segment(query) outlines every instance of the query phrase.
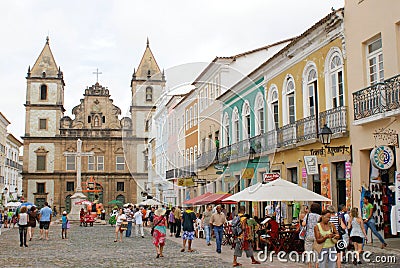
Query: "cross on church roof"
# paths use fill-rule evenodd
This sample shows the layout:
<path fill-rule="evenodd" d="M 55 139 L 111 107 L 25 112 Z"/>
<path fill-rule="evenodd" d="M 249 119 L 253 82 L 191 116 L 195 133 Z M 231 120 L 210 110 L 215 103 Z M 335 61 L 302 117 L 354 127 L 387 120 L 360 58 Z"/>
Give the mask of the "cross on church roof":
<path fill-rule="evenodd" d="M 96 83 L 98 83 L 98 78 L 99 74 L 103 74 L 102 73 L 101 71 L 100 73 L 97 67 L 96 72 L 93 72 L 93 74 L 96 74 Z"/>

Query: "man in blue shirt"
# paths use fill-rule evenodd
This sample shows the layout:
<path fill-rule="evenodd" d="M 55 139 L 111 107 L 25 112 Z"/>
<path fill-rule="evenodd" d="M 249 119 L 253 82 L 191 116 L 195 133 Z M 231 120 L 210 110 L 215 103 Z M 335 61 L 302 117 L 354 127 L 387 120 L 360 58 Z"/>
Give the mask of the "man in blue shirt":
<path fill-rule="evenodd" d="M 40 238 L 38 239 L 42 240 L 43 238 L 43 232 L 45 232 L 45 239 L 48 240 L 49 238 L 49 228 L 52 216 L 52 209 L 49 207 L 48 202 L 45 202 L 45 206 L 40 210 L 39 215 L 39 220 L 40 226 L 39 224 L 40 232 Z"/>

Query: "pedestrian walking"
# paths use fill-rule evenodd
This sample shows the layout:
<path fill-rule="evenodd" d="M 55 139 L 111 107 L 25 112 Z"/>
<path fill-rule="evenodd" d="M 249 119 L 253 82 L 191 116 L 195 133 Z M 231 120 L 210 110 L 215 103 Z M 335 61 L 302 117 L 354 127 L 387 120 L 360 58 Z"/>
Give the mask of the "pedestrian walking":
<path fill-rule="evenodd" d="M 81 208 L 80 211 L 80 226 L 83 226 L 85 213 L 84 208 Z"/>
<path fill-rule="evenodd" d="M 237 257 L 241 257 L 242 256 L 242 252 L 245 251 L 246 255 L 247 258 L 251 258 L 252 262 L 252 264 L 259 264 L 261 263 L 254 258 L 254 254 L 252 246 L 252 241 L 253 239 L 251 229 L 249 225 L 247 223 L 248 218 L 245 215 L 245 209 L 242 205 L 239 209 L 239 213 L 238 215 L 240 218 L 241 228 L 242 232 L 239 236 L 235 237 L 235 245 L 233 261 L 233 267 L 241 266 L 242 264 L 238 262 L 237 261 Z"/>
<path fill-rule="evenodd" d="M 28 247 L 27 242 L 27 230 L 29 218 L 29 216 L 27 213 L 27 208 L 26 206 L 22 206 L 18 215 L 19 228 L 20 246 L 21 247 L 26 246 L 24 247 Z"/>
<path fill-rule="evenodd" d="M 216 213 L 212 214 L 212 215 L 209 222 L 210 226 L 213 228 L 216 239 L 216 251 L 217 253 L 221 253 L 221 249 L 223 232 L 223 227 L 226 221 L 226 217 L 224 213 L 223 214 L 222 209 L 220 205 L 217 205 L 216 209 Z"/>
<path fill-rule="evenodd" d="M 115 238 L 114 242 L 117 242 L 118 240 L 118 233 L 120 236 L 120 240 L 118 241 L 122 242 L 123 231 L 125 230 L 123 226 L 122 225 L 123 222 L 126 221 L 126 216 L 122 208 L 120 208 L 118 214 L 116 218 L 115 236 Z"/>
<path fill-rule="evenodd" d="M 138 209 L 140 208 L 136 208 L 136 211 L 134 215 L 135 225 L 135 233 L 138 238 L 139 234 L 139 229 L 140 231 L 141 237 L 144 238 L 143 223 L 143 215 L 141 210 Z"/>
<path fill-rule="evenodd" d="M 29 211 L 28 214 L 29 214 L 28 229 L 28 233 L 29 241 L 31 241 L 34 235 L 34 231 L 36 227 L 36 222 L 37 224 L 38 218 L 37 210 L 36 206 L 32 206 Z"/>
<path fill-rule="evenodd" d="M 39 218 L 40 240 L 44 239 L 49 240 L 49 228 L 52 217 L 52 211 L 48 204 L 48 202 L 45 202 L 45 206 L 40 210 L 39 214 Z M 45 235 L 45 237 L 42 236 Z"/>
<path fill-rule="evenodd" d="M 63 211 L 62 216 L 62 239 L 67 239 L 67 231 L 69 223 L 68 223 L 69 221 L 68 216 L 66 211 Z"/>
<path fill-rule="evenodd" d="M 7 209 L 5 209 L 3 214 L 3 218 L 4 228 L 7 228 L 8 226 L 8 213 Z"/>
<path fill-rule="evenodd" d="M 379 239 L 382 244 L 381 249 L 386 248 L 387 244 L 381 235 L 376 229 L 375 220 L 373 216 L 374 209 L 372 203 L 371 205 L 369 197 L 365 196 L 363 202 L 364 200 L 364 204 L 362 210 L 362 217 L 364 224 L 365 232 L 368 233 L 368 229 L 370 228 L 372 233 Z"/>
<path fill-rule="evenodd" d="M 302 226 L 306 226 L 306 233 L 304 241 L 304 246 L 305 252 L 309 252 L 310 254 L 307 254 L 308 258 L 305 263 L 308 263 L 308 268 L 311 268 L 313 263 L 317 260 L 311 258 L 312 254 L 311 253 L 314 252 L 313 245 L 315 238 L 314 231 L 314 227 L 317 225 L 320 218 L 321 210 L 321 206 L 317 203 L 312 203 L 310 207 L 310 211 L 304 218 L 302 224 Z"/>
<path fill-rule="evenodd" d="M 367 234 L 365 229 L 363 220 L 361 219 L 358 212 L 358 208 L 354 207 L 351 210 L 351 212 L 350 219 L 348 223 L 348 228 L 350 229 L 351 228 L 350 236 L 355 248 L 357 260 L 353 260 L 353 265 L 362 264 L 360 260 L 360 254 L 362 250 L 363 238 L 367 241 Z"/>
<path fill-rule="evenodd" d="M 211 231 L 210 220 L 213 213 L 212 212 L 212 207 L 211 205 L 207 205 L 206 210 L 203 212 L 202 223 L 205 233 L 207 247 L 211 245 Z"/>
<path fill-rule="evenodd" d="M 165 245 L 166 231 L 166 220 L 164 214 L 165 216 L 166 211 L 162 208 L 158 208 L 154 213 L 154 217 L 153 222 L 154 224 L 153 229 L 154 227 L 153 236 L 153 244 L 154 244 L 156 248 L 157 254 L 156 258 L 163 257 L 163 249 Z"/>
<path fill-rule="evenodd" d="M 1 234 L 3 222 L 3 212 L 4 211 L 0 210 L 0 236 Z"/>
<path fill-rule="evenodd" d="M 174 206 L 169 213 L 169 219 L 168 219 L 170 230 L 170 236 L 172 237 L 174 234 L 175 236 L 176 230 L 174 214 L 175 208 Z"/>
<path fill-rule="evenodd" d="M 127 208 L 125 210 L 125 212 L 124 210 L 127 220 L 128 224 L 127 228 L 126 233 L 125 232 L 126 237 L 130 237 L 131 235 L 132 225 L 132 221 L 133 213 L 131 209 L 132 207 L 133 206 L 129 204 Z"/>
<path fill-rule="evenodd" d="M 339 213 L 337 213 L 335 212 L 335 208 L 333 205 L 329 205 L 327 208 L 327 210 L 331 213 L 331 217 L 329 222 L 333 224 L 336 230 L 339 235 L 339 239 L 342 240 L 342 237 L 341 232 L 338 231 L 341 230 L 341 231 L 346 229 L 346 226 L 344 222 L 343 223 L 339 217 Z M 346 249 L 347 248 L 339 246 L 339 248 L 335 242 L 335 248 L 337 253 L 337 257 L 336 262 L 337 268 L 341 268 L 342 260 L 342 253 L 345 252 Z"/>
<path fill-rule="evenodd" d="M 321 222 L 317 224 L 314 228 L 314 233 L 315 239 L 318 244 L 323 244 L 322 249 L 319 255 L 318 260 L 319 260 L 318 267 L 321 268 L 336 268 L 336 263 L 335 258 L 337 253 L 335 247 L 335 242 L 332 240 L 334 239 L 338 240 L 340 237 L 334 225 L 330 221 L 331 217 L 331 213 L 328 209 L 321 212 Z"/>
<path fill-rule="evenodd" d="M 180 252 L 184 252 L 186 247 L 186 243 L 188 240 L 188 252 L 193 252 L 192 245 L 192 241 L 194 238 L 195 231 L 194 228 L 194 224 L 196 220 L 196 216 L 194 212 L 191 209 L 191 207 L 188 207 L 182 215 L 183 227 L 183 236 L 182 234 L 183 242 L 183 246 Z"/>
<path fill-rule="evenodd" d="M 53 217 L 55 218 L 57 215 L 57 211 L 56 206 L 53 206 Z"/>
<path fill-rule="evenodd" d="M 181 213 L 182 206 L 181 208 L 180 206 L 175 208 L 174 217 L 175 221 L 176 231 L 175 237 L 177 238 L 181 237 L 180 235 L 181 231 L 182 219 L 182 211 Z"/>

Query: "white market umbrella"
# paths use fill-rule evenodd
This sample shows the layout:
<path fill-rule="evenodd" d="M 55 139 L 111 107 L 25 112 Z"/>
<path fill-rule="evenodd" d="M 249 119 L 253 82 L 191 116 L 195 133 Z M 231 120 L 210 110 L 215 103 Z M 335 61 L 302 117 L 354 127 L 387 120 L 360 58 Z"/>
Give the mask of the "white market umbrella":
<path fill-rule="evenodd" d="M 258 183 L 243 190 L 235 194 L 224 199 L 223 201 L 257 201 L 261 202 L 266 201 L 331 201 L 331 200 L 321 195 L 315 193 L 307 189 L 290 182 L 280 178 L 276 180 L 266 184 Z"/>
<path fill-rule="evenodd" d="M 147 199 L 147 200 L 140 203 L 139 205 L 153 206 L 158 205 L 162 205 L 161 203 L 153 199 Z"/>

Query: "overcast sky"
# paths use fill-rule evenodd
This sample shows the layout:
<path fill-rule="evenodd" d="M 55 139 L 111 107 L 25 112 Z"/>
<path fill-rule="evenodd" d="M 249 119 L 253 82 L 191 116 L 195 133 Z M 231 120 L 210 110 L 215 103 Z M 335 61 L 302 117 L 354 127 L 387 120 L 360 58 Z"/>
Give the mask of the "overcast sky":
<path fill-rule="evenodd" d="M 147 36 L 151 47 L 160 68 L 170 69 L 178 65 L 196 62 L 208 63 L 216 56 L 230 56 L 278 41 L 299 35 L 329 13 L 332 7 L 337 8 L 343 7 L 345 0 L 223 0 L 171 1 L 97 0 L 78 0 L 60 1 L 48 0 L 20 1 L 0 1 L 0 34 L 1 38 L 0 61 L 0 110 L 12 124 L 7 129 L 17 137 L 24 136 L 26 80 L 27 67 L 33 65 L 45 44 L 46 36 L 50 36 L 50 45 L 57 64 L 64 73 L 65 86 L 65 115 L 71 115 L 72 108 L 78 105 L 86 87 L 96 83 L 96 77 L 93 73 L 97 67 L 102 74 L 99 78 L 100 84 L 109 88 L 114 104 L 120 107 L 125 115 L 130 104 L 130 83 L 133 69 L 137 67 L 145 49 Z"/>

